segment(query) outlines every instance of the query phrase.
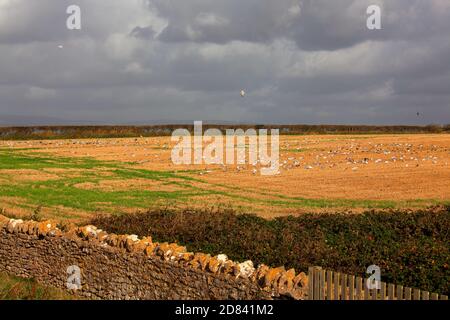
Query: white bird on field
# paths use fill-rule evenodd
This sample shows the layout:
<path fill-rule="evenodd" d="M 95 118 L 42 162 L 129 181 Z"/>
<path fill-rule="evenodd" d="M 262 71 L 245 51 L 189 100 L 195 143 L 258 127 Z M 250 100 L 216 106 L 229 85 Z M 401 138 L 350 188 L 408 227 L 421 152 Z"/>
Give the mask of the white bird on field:
<path fill-rule="evenodd" d="M 241 90 L 240 93 L 241 97 L 244 97 L 246 93 L 244 90 Z"/>

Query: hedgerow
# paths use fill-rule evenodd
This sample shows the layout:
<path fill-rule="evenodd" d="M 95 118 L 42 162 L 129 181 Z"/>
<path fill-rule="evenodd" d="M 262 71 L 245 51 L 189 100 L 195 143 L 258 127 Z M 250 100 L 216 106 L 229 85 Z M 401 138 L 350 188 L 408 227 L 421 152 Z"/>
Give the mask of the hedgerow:
<path fill-rule="evenodd" d="M 280 217 L 269 221 L 252 214 L 236 214 L 230 210 L 153 210 L 149 212 L 111 216 L 98 216 L 91 223 L 110 232 L 121 234 L 151 235 L 155 241 L 166 242 L 176 242 L 187 246 L 188 250 L 213 254 L 225 253 L 233 260 L 240 261 L 251 259 L 255 264 L 263 263 L 273 267 L 283 265 L 288 268 L 294 268 L 298 271 L 306 271 L 308 267 L 317 265 L 332 270 L 365 277 L 367 267 L 374 264 L 380 266 L 383 281 L 443 294 L 449 294 L 450 274 L 449 266 L 450 250 L 450 209 L 426 210 L 415 212 L 390 211 L 386 212 L 369 211 L 362 214 L 331 213 L 327 214 L 306 214 L 294 217 Z"/>

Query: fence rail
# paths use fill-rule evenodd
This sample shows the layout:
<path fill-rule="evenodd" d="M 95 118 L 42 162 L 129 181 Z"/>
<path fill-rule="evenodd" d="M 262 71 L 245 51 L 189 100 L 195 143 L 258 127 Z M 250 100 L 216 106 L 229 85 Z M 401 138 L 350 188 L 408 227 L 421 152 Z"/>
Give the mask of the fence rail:
<path fill-rule="evenodd" d="M 320 267 L 309 267 L 309 284 L 308 299 L 311 300 L 448 300 L 447 296 L 402 286 L 400 285 L 388 284 L 384 282 L 380 282 L 380 289 L 368 289 L 365 284 L 366 279 L 333 271 L 325 270 Z"/>

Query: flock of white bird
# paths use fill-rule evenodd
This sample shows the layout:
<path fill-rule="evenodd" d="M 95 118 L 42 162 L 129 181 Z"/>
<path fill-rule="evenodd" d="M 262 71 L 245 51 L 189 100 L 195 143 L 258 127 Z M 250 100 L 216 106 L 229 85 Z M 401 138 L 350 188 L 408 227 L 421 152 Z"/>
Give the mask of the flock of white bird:
<path fill-rule="evenodd" d="M 338 168 L 355 171 L 368 165 L 395 165 L 407 168 L 418 167 L 426 162 L 436 165 L 448 165 L 448 159 L 444 154 L 450 154 L 450 150 L 434 145 L 425 146 L 422 144 L 416 145 L 405 143 L 395 143 L 387 144 L 370 142 L 364 145 L 353 142 L 335 146 L 330 150 L 326 150 L 322 147 L 317 148 L 313 147 L 322 140 L 307 140 L 286 142 L 280 147 L 280 155 L 279 168 L 280 172 L 296 169 L 302 169 L 306 170 Z M 69 140 L 29 142 L 16 142 L 10 141 L 5 143 L 9 147 L 34 147 L 36 143 L 50 148 L 42 148 L 44 152 L 50 152 L 52 148 L 73 145 L 103 147 L 113 146 L 129 148 L 129 152 L 125 151 L 127 156 L 134 158 L 149 157 L 136 163 L 141 164 L 155 162 L 163 163 L 171 160 L 154 150 L 170 151 L 170 145 L 166 142 L 161 140 L 151 141 L 147 138 L 142 139 Z M 256 162 L 243 165 L 228 165 L 222 164 L 218 167 L 204 167 L 199 171 L 200 175 L 208 174 L 217 170 L 221 171 L 250 172 L 255 175 L 259 172 L 260 163 L 257 159 Z M 74 148 L 69 152 L 75 156 L 95 156 L 97 152 L 90 153 L 80 148 Z M 120 160 L 124 156 L 123 151 L 114 155 Z"/>

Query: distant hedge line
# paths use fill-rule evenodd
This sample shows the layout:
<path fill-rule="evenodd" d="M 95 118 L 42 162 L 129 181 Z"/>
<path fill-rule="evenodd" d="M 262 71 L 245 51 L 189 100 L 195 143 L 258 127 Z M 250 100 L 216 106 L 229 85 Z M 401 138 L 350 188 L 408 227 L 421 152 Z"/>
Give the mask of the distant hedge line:
<path fill-rule="evenodd" d="M 166 242 L 177 242 L 187 246 L 188 250 L 213 254 L 225 253 L 232 259 L 239 261 L 250 259 L 255 263 L 264 263 L 271 266 L 283 265 L 289 268 L 293 267 L 298 271 L 306 271 L 309 266 L 317 265 L 332 270 L 365 277 L 365 271 L 368 266 L 374 264 L 381 268 L 383 281 L 449 295 L 450 275 L 449 265 L 450 255 L 450 209 L 445 209 L 414 212 L 367 212 L 363 214 L 307 214 L 296 217 L 284 217 L 268 220 L 252 215 L 238 215 L 231 211 L 197 210 L 157 210 L 144 213 L 128 214 L 108 217 L 99 215 L 91 223 L 110 232 L 124 234 L 151 235 L 155 241 Z"/>
<path fill-rule="evenodd" d="M 0 139 L 18 140 L 39 139 L 66 139 L 123 137 L 156 136 L 170 136 L 175 129 L 180 128 L 185 128 L 193 132 L 193 124 L 179 125 L 126 126 L 41 126 L 19 127 L 0 127 Z M 280 129 L 280 134 L 288 135 L 303 134 L 370 134 L 393 133 L 437 133 L 450 132 L 450 125 L 443 126 L 439 125 L 417 126 L 375 126 L 353 125 L 238 125 L 225 125 L 203 124 L 204 130 L 211 128 L 217 128 L 222 130 L 229 129 L 241 128 L 245 130 L 250 128 L 259 129 Z"/>

